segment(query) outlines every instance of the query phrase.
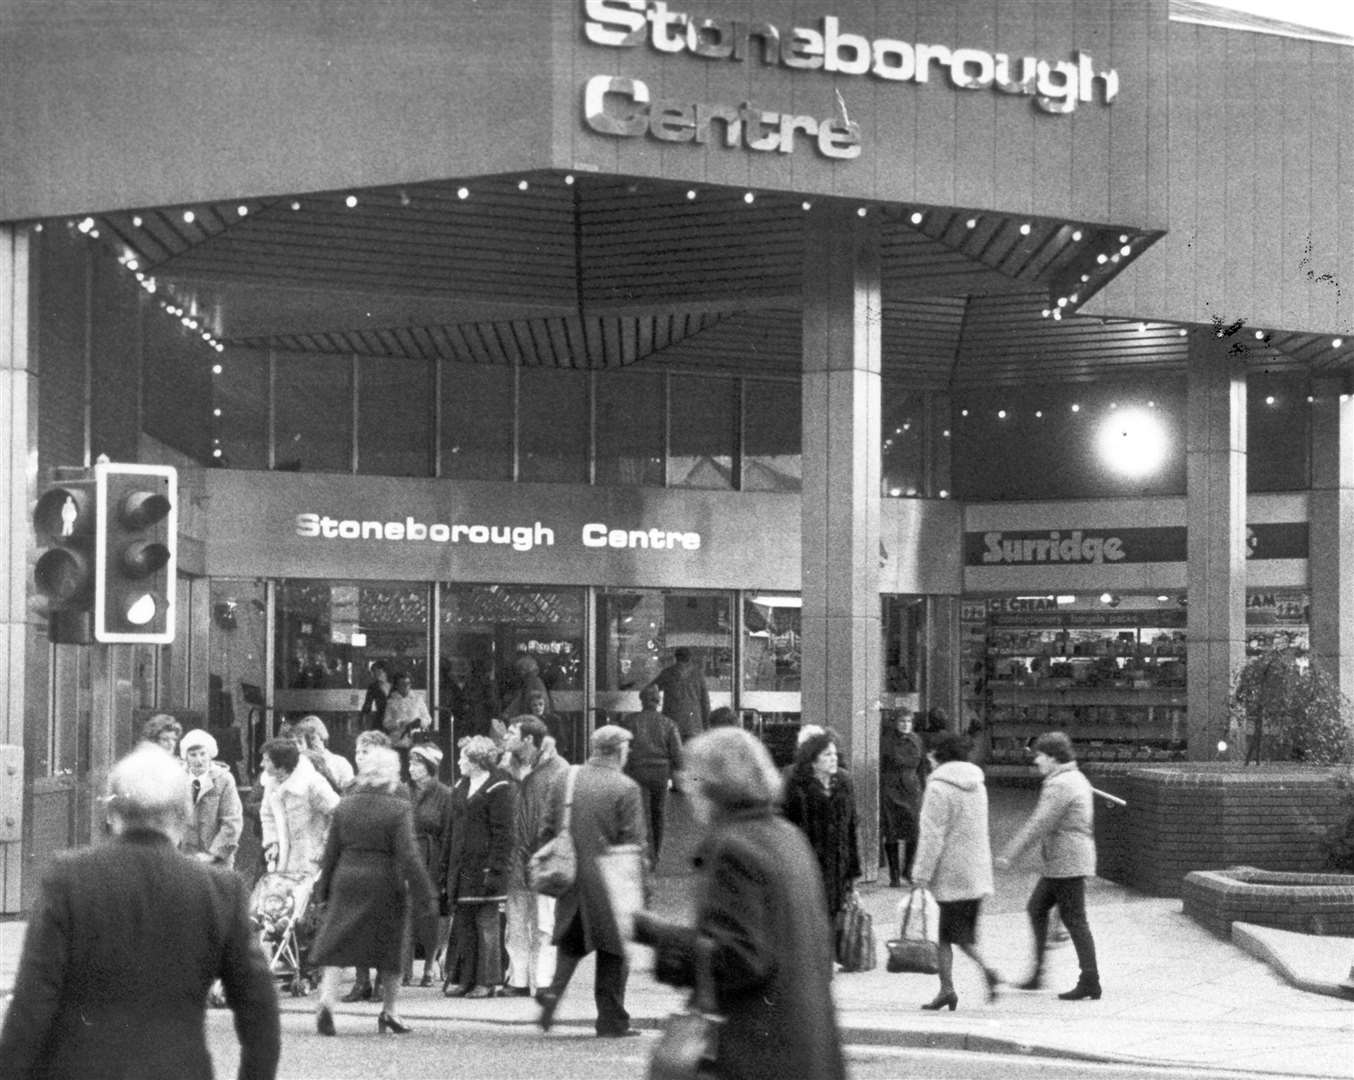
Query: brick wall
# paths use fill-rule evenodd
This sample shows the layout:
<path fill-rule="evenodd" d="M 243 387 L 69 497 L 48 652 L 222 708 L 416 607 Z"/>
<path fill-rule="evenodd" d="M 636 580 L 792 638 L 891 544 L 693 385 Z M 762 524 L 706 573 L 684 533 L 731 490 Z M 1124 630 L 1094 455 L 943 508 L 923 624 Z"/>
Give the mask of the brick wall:
<path fill-rule="evenodd" d="M 1192 871 L 1217 870 L 1242 865 L 1269 871 L 1317 872 L 1326 868 L 1320 842 L 1327 828 L 1349 813 L 1339 782 L 1340 769 L 1273 764 L 1243 769 L 1231 763 L 1191 763 L 1176 766 L 1092 765 L 1086 769 L 1094 786 L 1128 800 L 1126 808 L 1107 808 L 1097 803 L 1096 826 L 1100 875 L 1157 896 L 1181 897 L 1183 877 Z"/>
<path fill-rule="evenodd" d="M 1280 929 L 1296 933 L 1354 937 L 1354 875 L 1334 874 L 1300 874 L 1267 872 L 1248 867 L 1239 867 L 1228 871 L 1194 871 L 1184 879 L 1182 890 L 1184 912 L 1220 937 L 1230 938 L 1232 923 L 1237 921 Z"/>

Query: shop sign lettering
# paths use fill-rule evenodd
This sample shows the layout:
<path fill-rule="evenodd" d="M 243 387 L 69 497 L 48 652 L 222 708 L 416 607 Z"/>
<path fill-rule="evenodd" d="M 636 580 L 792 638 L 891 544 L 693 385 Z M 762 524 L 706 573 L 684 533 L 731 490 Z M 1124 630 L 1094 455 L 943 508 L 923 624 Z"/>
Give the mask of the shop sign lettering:
<path fill-rule="evenodd" d="M 933 76 L 959 90 L 985 90 L 1029 98 L 1036 110 L 1057 115 L 1071 114 L 1082 103 L 1112 104 L 1119 93 L 1117 70 L 1098 70 L 1092 56 L 1078 50 L 1071 60 L 1052 61 L 978 49 L 877 38 L 843 30 L 839 17 L 824 14 L 814 26 L 779 27 L 776 23 L 697 15 L 670 9 L 665 0 L 585 0 L 584 36 L 591 44 L 615 48 L 649 47 L 656 53 L 876 79 L 885 82 L 928 84 Z M 749 101 L 734 104 L 655 99 L 642 79 L 596 75 L 587 81 L 584 94 L 584 120 L 593 131 L 619 137 L 649 136 L 662 141 L 711 143 L 784 153 L 793 153 L 800 134 L 828 158 L 848 159 L 860 156 L 860 129 L 840 103 L 823 118 L 763 108 Z"/>
<path fill-rule="evenodd" d="M 1125 558 L 1123 537 L 1112 534 L 1090 534 L 1080 530 L 1074 530 L 1066 534 L 1055 530 L 1039 536 L 1024 534 L 1009 535 L 996 531 L 984 533 L 982 537 L 984 548 L 981 557 L 982 564 L 1020 564 L 1058 562 L 1065 563 L 1090 563 L 1119 562 Z"/>
<path fill-rule="evenodd" d="M 553 547 L 556 543 L 556 530 L 539 521 L 529 524 L 505 524 L 425 522 L 409 515 L 399 520 L 367 520 L 335 517 L 306 511 L 295 516 L 295 534 L 302 539 L 353 541 L 416 542 L 505 546 L 519 552 L 528 552 L 541 547 Z M 698 551 L 703 546 L 700 532 L 653 527 L 646 529 L 625 529 L 594 522 L 582 525 L 579 538 L 582 546 L 589 549 Z"/>

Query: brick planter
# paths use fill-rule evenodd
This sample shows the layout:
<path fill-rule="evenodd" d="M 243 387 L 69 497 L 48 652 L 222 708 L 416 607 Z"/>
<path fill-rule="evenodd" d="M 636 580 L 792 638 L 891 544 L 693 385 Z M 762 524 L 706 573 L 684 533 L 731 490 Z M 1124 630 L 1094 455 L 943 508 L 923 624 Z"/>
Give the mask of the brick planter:
<path fill-rule="evenodd" d="M 1349 774 L 1343 769 L 1276 764 L 1244 768 L 1231 763 L 1121 764 L 1087 764 L 1086 773 L 1096 787 L 1127 800 L 1127 807 L 1115 807 L 1096 800 L 1096 831 L 1100 876 L 1157 896 L 1181 897 L 1184 878 L 1191 872 L 1242 866 L 1268 871 L 1318 873 L 1327 869 L 1320 842 L 1327 828 L 1350 813 L 1339 778 Z"/>
<path fill-rule="evenodd" d="M 1184 912 L 1220 937 L 1230 938 L 1232 923 L 1237 921 L 1304 934 L 1354 936 L 1354 875 L 1269 872 L 1243 866 L 1223 871 L 1194 871 L 1185 876 L 1182 892 Z"/>

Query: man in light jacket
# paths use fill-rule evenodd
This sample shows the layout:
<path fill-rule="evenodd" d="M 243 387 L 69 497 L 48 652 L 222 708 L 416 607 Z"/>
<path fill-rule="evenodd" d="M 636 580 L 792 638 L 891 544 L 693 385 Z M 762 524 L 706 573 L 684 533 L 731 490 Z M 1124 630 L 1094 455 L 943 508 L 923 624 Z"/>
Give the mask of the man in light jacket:
<path fill-rule="evenodd" d="M 1040 842 L 1044 870 L 1027 904 L 1034 938 L 1034 973 L 1019 989 L 1040 989 L 1049 915 L 1055 905 L 1073 941 L 1080 968 L 1080 977 L 1075 988 L 1058 996 L 1063 1000 L 1100 999 L 1101 993 L 1095 946 L 1085 911 L 1085 878 L 1095 875 L 1096 855 L 1093 828 L 1093 788 L 1075 763 L 1071 739 L 1063 732 L 1050 732 L 1039 737 L 1034 745 L 1035 764 L 1044 778 L 1035 811 L 995 862 L 998 869 L 1007 869 L 1026 849 Z"/>

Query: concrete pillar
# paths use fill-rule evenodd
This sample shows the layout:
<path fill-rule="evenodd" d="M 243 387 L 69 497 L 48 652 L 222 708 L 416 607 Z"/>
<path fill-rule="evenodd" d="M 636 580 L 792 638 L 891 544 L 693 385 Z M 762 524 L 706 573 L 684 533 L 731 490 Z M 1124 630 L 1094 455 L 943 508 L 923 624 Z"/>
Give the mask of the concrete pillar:
<path fill-rule="evenodd" d="M 0 531 L 0 745 L 15 749 L 0 752 L 0 815 L 0 913 L 14 913 L 20 911 L 22 813 L 24 778 L 18 749 L 24 745 L 27 657 L 29 646 L 27 603 L 31 528 L 28 518 L 36 477 L 31 474 L 36 460 L 37 387 L 30 360 L 30 329 L 33 324 L 29 291 L 29 234 L 23 229 L 0 225 L 0 502 L 5 516 Z"/>
<path fill-rule="evenodd" d="M 1309 505 L 1309 533 L 1310 645 L 1313 654 L 1337 680 L 1342 693 L 1354 697 L 1354 598 L 1349 583 L 1354 581 L 1354 399 L 1341 400 L 1347 393 L 1347 381 L 1341 377 L 1324 377 L 1313 381 L 1312 430 L 1312 486 Z"/>
<path fill-rule="evenodd" d="M 1205 328 L 1190 333 L 1186 446 L 1187 480 L 1187 522 L 1188 656 L 1187 665 L 1188 755 L 1193 760 L 1216 759 L 1218 742 L 1227 732 L 1227 704 L 1233 674 L 1244 658 L 1246 487 L 1246 388 L 1244 358 L 1230 353 L 1228 340 Z"/>
<path fill-rule="evenodd" d="M 882 669 L 879 583 L 880 565 L 881 401 L 880 253 L 877 226 L 848 207 L 807 214 L 802 303 L 803 397 L 802 625 L 805 663 L 802 680 L 802 721 L 829 724 L 842 735 L 843 765 L 851 771 L 859 809 L 861 854 L 867 877 L 874 878 L 877 860 L 879 709 Z"/>

